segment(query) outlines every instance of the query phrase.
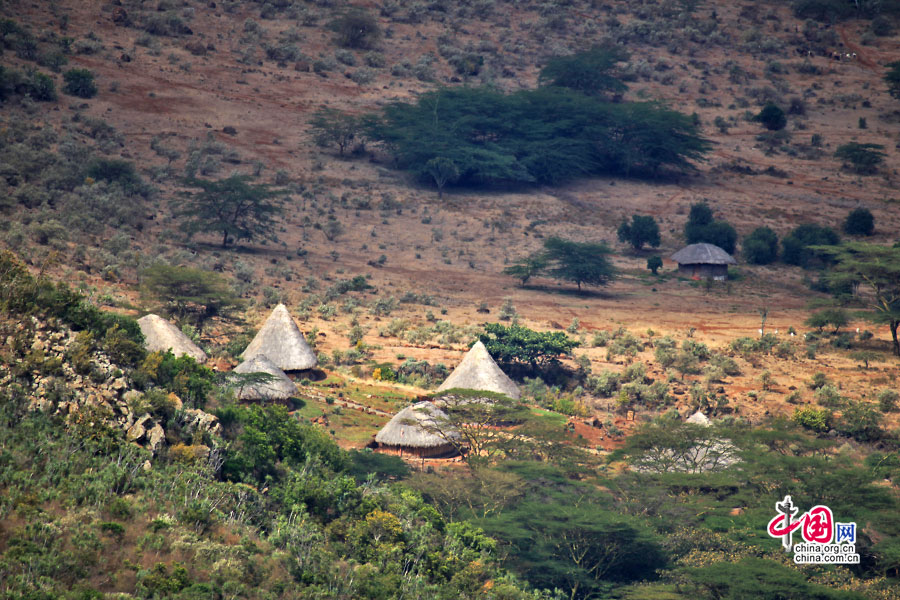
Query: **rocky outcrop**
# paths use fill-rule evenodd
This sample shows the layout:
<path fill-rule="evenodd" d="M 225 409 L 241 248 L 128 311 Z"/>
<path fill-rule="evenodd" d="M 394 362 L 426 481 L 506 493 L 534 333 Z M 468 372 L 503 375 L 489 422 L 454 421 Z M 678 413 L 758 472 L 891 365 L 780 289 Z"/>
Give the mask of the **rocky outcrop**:
<path fill-rule="evenodd" d="M 29 408 L 59 415 L 72 421 L 79 412 L 89 407 L 97 409 L 94 414 L 101 415 L 107 425 L 123 430 L 127 441 L 144 446 L 156 454 L 166 445 L 165 424 L 146 411 L 142 392 L 131 388 L 127 377 L 104 353 L 95 350 L 85 354 L 84 344 L 79 345 L 77 334 L 65 328 L 53 326 L 31 317 L 18 323 L 4 322 L 0 328 L 0 339 L 10 351 L 0 354 L 0 390 L 14 384 L 25 387 L 29 396 Z M 185 408 L 179 396 L 169 393 L 168 398 L 181 431 L 214 439 L 221 433 L 217 417 L 199 409 Z"/>

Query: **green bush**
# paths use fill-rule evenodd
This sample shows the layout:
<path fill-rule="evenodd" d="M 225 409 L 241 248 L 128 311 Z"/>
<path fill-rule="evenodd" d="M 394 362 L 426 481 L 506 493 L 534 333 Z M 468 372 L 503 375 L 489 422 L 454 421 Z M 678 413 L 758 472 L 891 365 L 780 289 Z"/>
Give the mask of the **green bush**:
<path fill-rule="evenodd" d="M 654 218 L 650 216 L 633 215 L 631 222 L 623 221 L 618 228 L 617 233 L 619 241 L 630 243 L 634 250 L 641 250 L 645 243 L 646 244 L 657 248 L 660 244 L 660 236 L 659 227 Z"/>
<path fill-rule="evenodd" d="M 135 169 L 133 163 L 124 160 L 99 158 L 90 161 L 85 168 L 85 176 L 97 181 L 105 181 L 119 186 L 127 195 L 147 195 L 148 191 L 147 187 Z"/>
<path fill-rule="evenodd" d="M 845 166 L 851 169 L 858 174 L 874 174 L 878 168 L 884 161 L 887 155 L 883 152 L 884 146 L 880 144 L 851 142 L 838 146 L 834 154 L 835 158 L 842 160 Z"/>
<path fill-rule="evenodd" d="M 703 243 L 708 243 L 718 246 L 730 254 L 734 252 L 737 239 L 737 233 L 731 225 L 724 221 L 714 220 L 711 208 L 704 202 L 692 205 L 687 222 L 684 227 L 684 235 L 688 244 Z"/>
<path fill-rule="evenodd" d="M 854 235 L 869 236 L 873 234 L 874 230 L 874 218 L 870 210 L 860 207 L 851 211 L 846 218 L 843 225 L 843 232 L 849 235 Z"/>
<path fill-rule="evenodd" d="M 810 224 L 803 224 L 791 231 L 782 241 L 782 259 L 785 263 L 805 267 L 811 266 L 817 262 L 821 262 L 821 257 L 809 246 L 820 245 L 837 245 L 840 241 L 838 236 L 831 228 Z"/>
<path fill-rule="evenodd" d="M 89 69 L 71 69 L 64 73 L 64 79 L 66 83 L 63 90 L 68 94 L 82 98 L 92 98 L 97 94 L 98 89 L 94 81 L 94 75 Z"/>
<path fill-rule="evenodd" d="M 742 243 L 742 253 L 747 262 L 760 265 L 769 264 L 775 261 L 778 255 L 778 238 L 774 231 L 767 227 L 759 227 L 744 239 Z"/>
<path fill-rule="evenodd" d="M 769 131 L 777 131 L 783 129 L 787 125 L 787 120 L 784 111 L 774 104 L 768 102 L 758 114 L 753 117 L 754 120 L 763 124 Z"/>
<path fill-rule="evenodd" d="M 898 400 L 900 400 L 900 394 L 893 390 L 889 389 L 885 389 L 880 392 L 878 396 L 879 408 L 883 413 L 896 412 L 898 409 Z"/>
<path fill-rule="evenodd" d="M 803 408 L 797 408 L 792 416 L 792 421 L 805 428 L 819 433 L 828 431 L 831 427 L 832 417 L 831 411 L 827 409 L 819 409 L 812 407 L 805 407 Z"/>
<path fill-rule="evenodd" d="M 381 37 L 381 30 L 376 20 L 371 14 L 359 9 L 350 9 L 331 24 L 331 29 L 337 33 L 337 41 L 339 45 L 346 48 L 363 49 L 371 49 Z"/>

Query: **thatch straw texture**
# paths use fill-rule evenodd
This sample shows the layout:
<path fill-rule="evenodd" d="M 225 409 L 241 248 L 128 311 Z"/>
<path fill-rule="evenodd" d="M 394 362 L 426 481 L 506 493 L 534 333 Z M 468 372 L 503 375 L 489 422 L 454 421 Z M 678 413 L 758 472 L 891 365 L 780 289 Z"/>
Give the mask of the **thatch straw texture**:
<path fill-rule="evenodd" d="M 737 264 L 735 259 L 721 248 L 712 244 L 704 243 L 698 243 L 687 246 L 673 254 L 670 258 L 681 265 L 696 264 L 707 264 L 720 265 Z"/>
<path fill-rule="evenodd" d="M 154 314 L 149 314 L 137 320 L 145 339 L 145 346 L 148 351 L 153 352 L 159 351 L 164 352 L 171 350 L 176 356 L 187 355 L 200 362 L 206 361 L 207 355 L 189 338 L 170 322 Z"/>
<path fill-rule="evenodd" d="M 390 446 L 399 446 L 409 448 L 434 448 L 451 445 L 449 440 L 460 440 L 460 434 L 446 426 L 448 415 L 429 402 L 420 402 L 405 408 L 396 414 L 382 429 L 374 438 L 377 443 Z M 433 432 L 438 427 L 444 430 L 443 435 Z"/>
<path fill-rule="evenodd" d="M 282 370 L 263 355 L 257 355 L 235 367 L 233 372 L 241 374 L 264 373 L 275 377 L 270 382 L 241 385 L 232 378 L 232 385 L 235 386 L 237 398 L 241 400 L 286 400 L 296 395 L 297 388 L 293 381 Z"/>
<path fill-rule="evenodd" d="M 284 371 L 291 371 L 309 369 L 317 365 L 316 355 L 307 343 L 302 333 L 283 304 L 279 304 L 272 312 L 254 338 L 243 352 L 242 357 L 248 359 L 260 354 L 265 355 L 271 362 Z"/>
<path fill-rule="evenodd" d="M 494 392 L 504 394 L 514 399 L 520 399 L 520 392 L 518 387 L 496 364 L 481 341 L 477 341 L 472 347 L 460 363 L 438 389 L 439 392 L 455 388 Z"/>

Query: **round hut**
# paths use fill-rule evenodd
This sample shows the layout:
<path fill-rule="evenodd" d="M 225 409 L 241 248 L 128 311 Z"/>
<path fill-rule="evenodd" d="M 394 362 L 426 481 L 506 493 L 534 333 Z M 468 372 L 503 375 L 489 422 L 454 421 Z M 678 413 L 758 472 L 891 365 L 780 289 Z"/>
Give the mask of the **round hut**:
<path fill-rule="evenodd" d="M 419 402 L 401 410 L 374 436 L 380 451 L 418 458 L 443 458 L 458 455 L 457 446 L 453 444 L 462 438 L 460 434 L 447 423 L 447 414 L 429 402 Z"/>
<path fill-rule="evenodd" d="M 712 244 L 704 243 L 698 243 L 687 246 L 673 254 L 670 258 L 678 263 L 680 273 L 687 275 L 693 279 L 711 279 L 721 281 L 726 279 L 729 265 L 737 264 L 735 259 L 721 248 Z"/>
<path fill-rule="evenodd" d="M 477 341 L 467 353 L 461 362 L 439 387 L 438 392 L 453 389 L 464 389 L 493 392 L 506 395 L 516 400 L 520 398 L 520 391 L 518 387 L 499 367 L 492 358 L 481 341 Z"/>
<path fill-rule="evenodd" d="M 187 355 L 199 362 L 204 362 L 208 359 L 204 351 L 172 323 L 154 314 L 149 314 L 136 320 L 145 339 L 144 347 L 151 352 L 165 352 L 171 350 L 175 356 Z"/>
<path fill-rule="evenodd" d="M 232 377 L 230 383 L 235 390 L 236 397 L 240 400 L 286 400 L 296 395 L 297 388 L 293 381 L 276 365 L 264 355 L 257 355 L 237 366 L 232 372 L 247 377 Z M 254 375 L 258 377 L 249 377 Z"/>
<path fill-rule="evenodd" d="M 304 336 L 290 315 L 284 304 L 278 304 L 243 353 L 241 358 L 248 359 L 260 354 L 264 355 L 279 368 L 284 371 L 298 371 L 314 368 L 317 364 L 317 357 L 306 341 Z"/>

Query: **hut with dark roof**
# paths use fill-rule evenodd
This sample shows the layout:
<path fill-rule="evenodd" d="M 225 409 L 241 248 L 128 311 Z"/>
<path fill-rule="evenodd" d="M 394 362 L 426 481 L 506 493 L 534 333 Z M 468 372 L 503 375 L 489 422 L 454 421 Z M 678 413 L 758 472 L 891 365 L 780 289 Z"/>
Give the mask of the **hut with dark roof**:
<path fill-rule="evenodd" d="M 721 248 L 712 244 L 704 243 L 698 243 L 687 246 L 673 254 L 670 258 L 679 264 L 679 272 L 695 279 L 712 279 L 722 281 L 726 279 L 729 265 L 736 264 L 736 260 Z"/>
<path fill-rule="evenodd" d="M 458 454 L 456 442 L 461 439 L 459 432 L 452 429 L 447 420 L 447 414 L 428 401 L 416 403 L 401 410 L 376 434 L 375 439 L 380 451 L 418 458 L 444 458 Z"/>

